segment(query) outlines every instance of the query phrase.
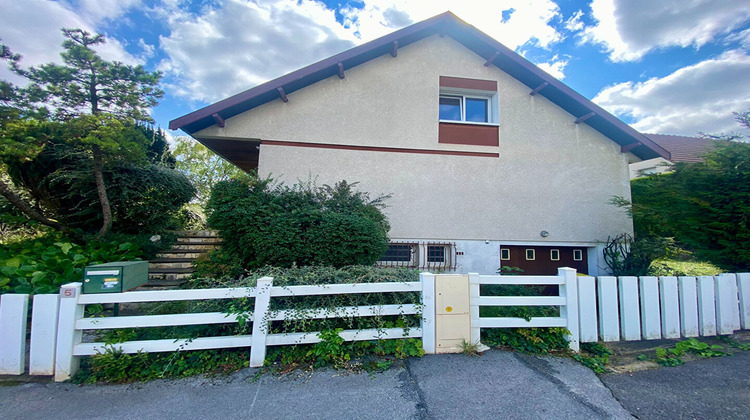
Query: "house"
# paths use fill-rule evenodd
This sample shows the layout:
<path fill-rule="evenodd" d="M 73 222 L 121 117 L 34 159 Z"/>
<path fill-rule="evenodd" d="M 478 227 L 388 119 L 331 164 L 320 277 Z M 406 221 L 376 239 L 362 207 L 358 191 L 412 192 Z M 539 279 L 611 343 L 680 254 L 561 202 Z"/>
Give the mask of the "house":
<path fill-rule="evenodd" d="M 670 171 L 671 165 L 678 162 L 687 162 L 689 163 L 702 161 L 701 156 L 715 147 L 717 141 L 707 138 L 657 134 L 646 134 L 644 135 L 670 153 L 671 159 L 666 159 L 661 157 L 635 162 L 630 164 L 630 176 L 632 180 L 646 175 L 662 173 Z"/>
<path fill-rule="evenodd" d="M 181 129 L 238 167 L 291 182 L 315 177 L 319 184 L 358 180 L 361 189 L 375 195 L 391 194 L 386 213 L 390 221 L 392 245 L 380 263 L 465 272 L 495 273 L 500 265 L 520 267 L 528 274 L 544 274 L 566 265 L 595 276 L 603 271 L 602 251 L 605 240 L 624 232 L 632 233 L 632 222 L 622 210 L 608 203 L 613 196 L 630 197 L 628 163 L 670 155 L 666 150 L 492 38 L 447 12 L 321 61 L 171 121 L 170 129 Z"/>

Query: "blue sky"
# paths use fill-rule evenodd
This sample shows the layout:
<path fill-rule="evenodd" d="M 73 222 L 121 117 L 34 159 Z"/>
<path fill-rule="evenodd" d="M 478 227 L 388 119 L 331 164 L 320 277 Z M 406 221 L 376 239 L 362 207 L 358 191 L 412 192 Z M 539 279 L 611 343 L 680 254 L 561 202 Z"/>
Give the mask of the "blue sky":
<path fill-rule="evenodd" d="M 169 121 L 196 109 L 362 43 L 448 10 L 506 45 L 639 130 L 649 133 L 696 135 L 699 131 L 715 133 L 740 130 L 731 113 L 750 109 L 750 4 L 748 0 L 467 0 L 455 1 L 433 0 L 322 0 L 208 0 L 192 1 L 170 0 L 0 0 L 0 40 L 25 57 L 21 64 L 32 65 L 59 60 L 62 27 L 77 27 L 106 35 L 109 43 L 99 50 L 105 58 L 143 65 L 148 69 L 162 71 L 165 96 L 152 113 L 158 125 L 166 129 Z M 0 70 L 1 78 L 20 83 L 19 79 L 4 68 Z M 171 136 L 185 135 L 177 130 Z"/>

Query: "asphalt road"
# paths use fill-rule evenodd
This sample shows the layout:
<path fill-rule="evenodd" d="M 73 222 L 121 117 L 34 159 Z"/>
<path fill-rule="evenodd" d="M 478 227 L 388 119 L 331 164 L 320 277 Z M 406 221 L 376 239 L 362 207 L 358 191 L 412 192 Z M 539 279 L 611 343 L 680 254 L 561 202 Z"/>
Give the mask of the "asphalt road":
<path fill-rule="evenodd" d="M 574 361 L 565 358 L 524 356 L 514 353 L 491 350 L 478 357 L 458 355 L 439 355 L 410 360 L 403 365 L 375 375 L 349 374 L 323 369 L 310 374 L 300 373 L 280 377 L 269 374 L 257 375 L 254 369 L 246 369 L 229 377 L 214 379 L 199 378 L 110 386 L 84 386 L 34 383 L 0 387 L 0 419 L 11 419 L 359 419 L 578 419 L 631 418 L 631 412 L 642 418 L 750 418 L 750 354 L 693 362 L 682 367 L 643 372 L 630 375 L 604 375 L 601 381 L 593 372 Z"/>
<path fill-rule="evenodd" d="M 693 361 L 682 366 L 637 372 L 632 374 L 602 375 L 601 380 L 614 394 L 626 409 L 642 420 L 657 419 L 750 419 L 750 352 L 741 352 L 729 357 L 723 357 Z"/>

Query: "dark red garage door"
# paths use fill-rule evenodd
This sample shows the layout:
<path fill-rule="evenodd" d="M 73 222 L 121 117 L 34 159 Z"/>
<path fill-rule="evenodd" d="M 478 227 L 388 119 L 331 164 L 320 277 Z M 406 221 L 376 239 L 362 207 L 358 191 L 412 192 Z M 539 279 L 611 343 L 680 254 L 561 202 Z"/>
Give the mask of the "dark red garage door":
<path fill-rule="evenodd" d="M 518 274 L 531 275 L 556 275 L 558 267 L 569 267 L 574 268 L 580 273 L 588 273 L 587 254 L 587 248 L 583 247 L 532 246 L 502 245 L 500 247 L 501 267 L 518 267 L 524 271 Z"/>

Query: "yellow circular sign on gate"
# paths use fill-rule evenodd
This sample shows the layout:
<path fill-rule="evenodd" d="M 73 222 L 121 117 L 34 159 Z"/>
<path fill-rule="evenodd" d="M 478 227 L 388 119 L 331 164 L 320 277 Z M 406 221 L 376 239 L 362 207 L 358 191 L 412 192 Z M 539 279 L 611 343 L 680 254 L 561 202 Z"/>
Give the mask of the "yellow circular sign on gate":
<path fill-rule="evenodd" d="M 453 308 L 450 306 L 446 307 L 446 312 L 452 312 Z"/>

